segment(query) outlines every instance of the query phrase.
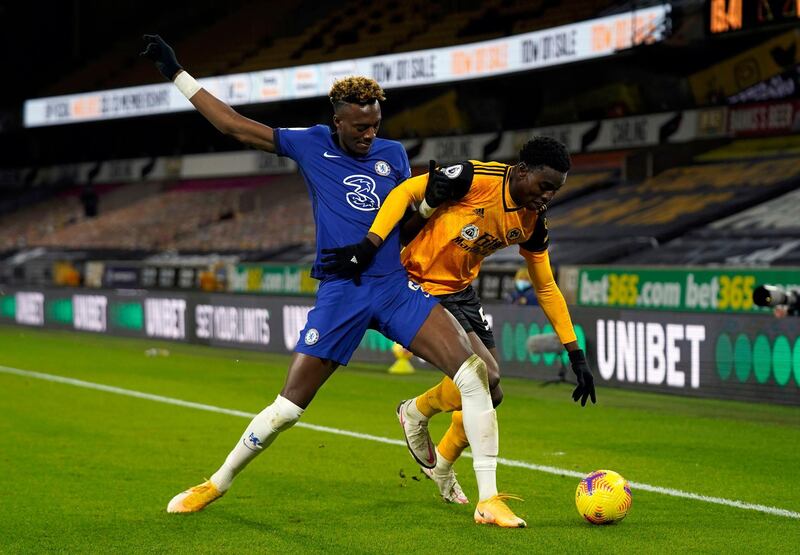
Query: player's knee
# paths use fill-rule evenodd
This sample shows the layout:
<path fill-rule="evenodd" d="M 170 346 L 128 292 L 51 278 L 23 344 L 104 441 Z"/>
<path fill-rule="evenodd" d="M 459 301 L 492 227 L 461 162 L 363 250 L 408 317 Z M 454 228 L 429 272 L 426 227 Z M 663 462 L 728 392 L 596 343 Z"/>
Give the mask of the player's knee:
<path fill-rule="evenodd" d="M 277 432 L 282 432 L 292 427 L 300 418 L 303 414 L 304 410 L 286 398 L 279 395 L 272 405 L 273 410 L 271 411 L 269 424 L 271 428 Z"/>
<path fill-rule="evenodd" d="M 486 364 L 482 358 L 473 353 L 467 360 L 463 362 L 458 371 L 453 378 L 454 383 L 456 384 L 462 396 L 480 394 L 480 391 L 485 391 L 488 387 L 488 374 Z"/>

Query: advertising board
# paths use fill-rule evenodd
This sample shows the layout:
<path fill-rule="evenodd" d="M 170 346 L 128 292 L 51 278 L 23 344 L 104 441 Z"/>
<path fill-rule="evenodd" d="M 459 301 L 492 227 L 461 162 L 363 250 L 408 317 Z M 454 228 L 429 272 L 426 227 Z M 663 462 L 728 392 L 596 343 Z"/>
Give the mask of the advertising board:
<path fill-rule="evenodd" d="M 572 307 L 571 313 L 579 344 L 585 348 L 599 388 L 616 387 L 671 394 L 800 405 L 800 326 L 797 318 L 778 319 L 764 314 L 706 314 L 601 308 Z M 168 293 L 124 290 L 97 290 L 20 288 L 0 291 L 0 324 L 74 331 L 252 349 L 270 353 L 289 354 L 294 349 L 313 303 L 313 298 L 193 293 Z M 528 339 L 531 335 L 553 334 L 552 328 L 539 308 L 500 304 L 485 304 L 485 315 L 494 331 L 502 375 L 557 382 L 562 371 L 566 380 L 573 378 L 564 351 L 529 352 Z M 392 363 L 392 342 L 372 329 L 363 337 L 352 362 Z"/>

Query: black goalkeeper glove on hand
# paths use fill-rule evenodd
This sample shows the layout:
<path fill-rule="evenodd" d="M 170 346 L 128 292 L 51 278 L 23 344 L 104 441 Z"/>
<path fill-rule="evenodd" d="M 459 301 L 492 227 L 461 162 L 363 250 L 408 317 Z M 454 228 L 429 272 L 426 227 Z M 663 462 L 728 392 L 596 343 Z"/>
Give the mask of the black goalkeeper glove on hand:
<path fill-rule="evenodd" d="M 357 285 L 360 285 L 360 275 L 370 264 L 378 250 L 378 247 L 366 237 L 359 243 L 337 248 L 322 249 L 321 253 L 324 255 L 321 260 L 322 264 L 322 268 L 325 272 L 337 275 L 344 278 L 353 279 Z"/>
<path fill-rule="evenodd" d="M 572 370 L 575 374 L 577 379 L 577 386 L 573 392 L 572 397 L 575 402 L 581 399 L 581 406 L 585 406 L 587 398 L 591 397 L 592 404 L 596 403 L 596 398 L 593 375 L 589 367 L 584 351 L 580 349 L 568 352 Z"/>
<path fill-rule="evenodd" d="M 172 81 L 176 73 L 183 68 L 178 63 L 173 49 L 158 35 L 146 35 L 141 38 L 147 43 L 145 49 L 140 55 L 153 61 L 160 72 L 167 80 Z"/>

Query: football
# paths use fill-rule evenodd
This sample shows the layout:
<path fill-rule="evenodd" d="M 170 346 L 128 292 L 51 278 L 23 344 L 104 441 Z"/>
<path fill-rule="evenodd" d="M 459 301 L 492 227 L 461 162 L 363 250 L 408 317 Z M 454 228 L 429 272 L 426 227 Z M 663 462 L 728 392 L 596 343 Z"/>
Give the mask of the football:
<path fill-rule="evenodd" d="M 577 510 L 582 517 L 593 524 L 611 524 L 619 522 L 627 515 L 632 503 L 632 497 L 630 487 L 627 481 L 619 473 L 609 470 L 598 470 L 589 474 L 581 480 L 577 488 L 575 497 Z"/>

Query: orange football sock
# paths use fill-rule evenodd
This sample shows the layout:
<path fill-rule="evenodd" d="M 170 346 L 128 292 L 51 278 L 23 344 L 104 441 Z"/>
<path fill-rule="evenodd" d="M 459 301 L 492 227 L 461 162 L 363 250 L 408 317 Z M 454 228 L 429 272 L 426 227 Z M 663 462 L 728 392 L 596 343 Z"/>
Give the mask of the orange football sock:
<path fill-rule="evenodd" d="M 460 456 L 465 448 L 469 445 L 463 425 L 462 411 L 453 411 L 450 426 L 437 446 L 438 451 L 445 459 L 451 463 L 455 462 Z"/>
<path fill-rule="evenodd" d="M 416 407 L 423 415 L 429 418 L 440 412 L 449 412 L 461 409 L 461 397 L 460 392 L 454 382 L 449 377 L 445 377 L 441 382 L 416 398 Z"/>

